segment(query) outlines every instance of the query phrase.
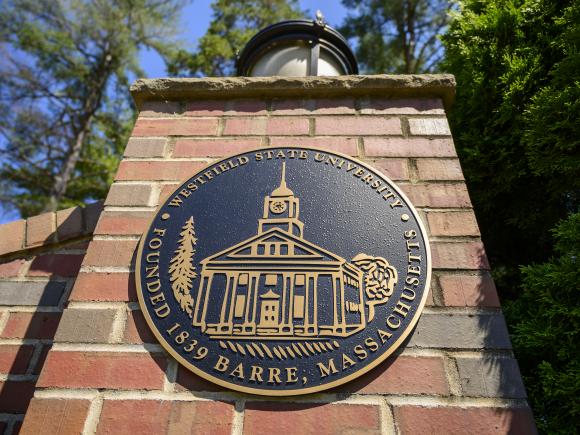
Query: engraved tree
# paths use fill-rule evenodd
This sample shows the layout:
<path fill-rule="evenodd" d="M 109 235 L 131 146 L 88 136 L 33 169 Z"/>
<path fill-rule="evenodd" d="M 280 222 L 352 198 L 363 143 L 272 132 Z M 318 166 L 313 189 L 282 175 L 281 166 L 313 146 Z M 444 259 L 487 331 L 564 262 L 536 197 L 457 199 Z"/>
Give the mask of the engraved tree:
<path fill-rule="evenodd" d="M 192 286 L 192 282 L 197 276 L 193 262 L 193 258 L 196 251 L 195 247 L 197 240 L 195 233 L 193 215 L 186 222 L 180 233 L 181 238 L 178 242 L 178 247 L 175 252 L 175 256 L 171 259 L 169 270 L 174 297 L 181 307 L 191 318 L 194 299 L 191 294 Z"/>

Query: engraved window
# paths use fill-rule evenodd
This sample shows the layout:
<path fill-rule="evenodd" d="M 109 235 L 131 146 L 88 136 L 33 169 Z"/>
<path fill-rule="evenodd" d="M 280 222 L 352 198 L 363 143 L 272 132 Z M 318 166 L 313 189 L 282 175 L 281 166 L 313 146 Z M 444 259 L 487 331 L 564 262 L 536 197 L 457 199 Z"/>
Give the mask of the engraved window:
<path fill-rule="evenodd" d="M 273 286 L 277 285 L 277 275 L 275 274 L 268 274 L 267 276 L 266 274 L 265 285 L 268 286 Z"/>
<path fill-rule="evenodd" d="M 264 255 L 265 251 L 265 245 L 263 244 L 259 244 L 257 248 L 257 251 L 258 255 Z"/>

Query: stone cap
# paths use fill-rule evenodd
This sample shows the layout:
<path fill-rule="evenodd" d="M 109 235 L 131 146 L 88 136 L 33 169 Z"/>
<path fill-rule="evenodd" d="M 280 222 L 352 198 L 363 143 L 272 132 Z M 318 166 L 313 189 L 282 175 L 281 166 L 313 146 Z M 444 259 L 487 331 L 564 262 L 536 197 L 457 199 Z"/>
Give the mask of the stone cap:
<path fill-rule="evenodd" d="M 175 101 L 209 99 L 301 97 L 333 97 L 370 95 L 383 97 L 406 98 L 441 98 L 447 110 L 452 104 L 455 94 L 455 76 L 447 74 L 398 75 L 351 75 L 332 77 L 311 76 L 307 77 L 236 77 L 214 78 L 173 78 L 139 79 L 133 83 L 130 90 L 138 108 L 146 101 Z"/>

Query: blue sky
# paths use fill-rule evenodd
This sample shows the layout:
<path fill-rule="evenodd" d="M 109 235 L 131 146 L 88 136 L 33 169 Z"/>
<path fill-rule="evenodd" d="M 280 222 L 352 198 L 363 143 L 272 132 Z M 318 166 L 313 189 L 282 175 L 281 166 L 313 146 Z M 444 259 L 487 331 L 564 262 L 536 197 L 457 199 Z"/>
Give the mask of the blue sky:
<path fill-rule="evenodd" d="M 197 41 L 206 31 L 209 25 L 212 13 L 211 8 L 212 0 L 193 0 L 193 2 L 185 8 L 181 20 L 180 27 L 181 33 L 178 37 L 185 41 L 187 48 L 192 52 L 196 47 Z M 325 17 L 327 23 L 334 27 L 338 27 L 346 15 L 347 10 L 339 0 L 300 0 L 299 3 L 303 10 L 308 10 L 310 14 L 304 18 L 313 18 L 316 10 L 320 9 Z M 142 66 L 149 78 L 162 77 L 166 76 L 166 74 L 163 62 L 155 52 L 144 50 L 141 54 L 141 58 Z"/>
<path fill-rule="evenodd" d="M 205 34 L 209 25 L 212 13 L 211 8 L 212 0 L 194 0 L 184 9 L 179 28 L 180 33 L 177 37 L 184 41 L 188 50 L 193 51 L 196 47 L 198 39 Z M 339 0 L 298 0 L 302 9 L 309 11 L 305 18 L 313 18 L 316 10 L 320 9 L 325 17 L 327 23 L 334 27 L 338 27 L 346 15 L 346 9 Z M 143 50 L 140 55 L 141 65 L 145 72 L 147 77 L 152 78 L 166 76 L 165 66 L 160 58 L 155 52 L 148 50 Z M 9 210 L 3 209 L 0 205 L 0 224 L 12 221 L 19 218 L 19 213 L 14 210 Z"/>

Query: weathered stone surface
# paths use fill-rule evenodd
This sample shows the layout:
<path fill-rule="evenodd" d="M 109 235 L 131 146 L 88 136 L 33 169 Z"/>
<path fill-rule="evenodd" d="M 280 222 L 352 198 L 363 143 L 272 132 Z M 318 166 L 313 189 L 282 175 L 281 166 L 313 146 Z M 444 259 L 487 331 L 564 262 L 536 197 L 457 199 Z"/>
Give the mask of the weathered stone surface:
<path fill-rule="evenodd" d="M 34 306 L 38 305 L 45 306 L 54 306 L 58 304 L 65 287 L 65 282 L 39 282 L 5 281 L 0 283 L 0 305 L 17 305 Z"/>
<path fill-rule="evenodd" d="M 469 349 L 499 348 L 506 349 L 511 347 L 504 318 L 500 313 L 482 313 L 474 315 L 460 313 L 454 314 L 443 313 L 439 314 L 423 313 L 408 345 L 428 348 Z"/>
<path fill-rule="evenodd" d="M 456 359 L 463 394 L 468 396 L 485 397 L 522 398 L 526 397 L 525 389 L 521 379 L 521 375 L 516 360 L 508 357 L 499 357 L 484 354 L 482 357 L 461 357 Z"/>
<path fill-rule="evenodd" d="M 446 108 L 451 106 L 455 93 L 455 77 L 449 74 L 401 75 L 379 75 L 356 75 L 332 77 L 238 77 L 216 78 L 180 78 L 138 79 L 131 87 L 131 94 L 140 109 L 145 101 L 192 100 L 207 98 L 237 98 L 311 97 L 323 96 L 329 97 L 364 95 L 398 97 L 442 98 Z"/>

